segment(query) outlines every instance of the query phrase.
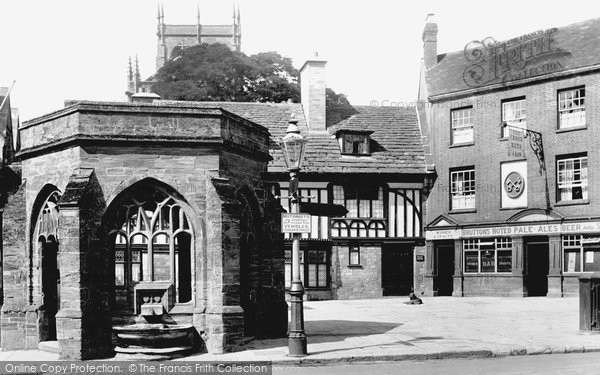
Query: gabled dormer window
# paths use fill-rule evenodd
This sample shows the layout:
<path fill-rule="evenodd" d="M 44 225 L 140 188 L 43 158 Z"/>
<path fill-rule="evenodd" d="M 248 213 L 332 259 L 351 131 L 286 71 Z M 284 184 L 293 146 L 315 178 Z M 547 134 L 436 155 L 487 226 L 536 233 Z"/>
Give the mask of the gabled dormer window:
<path fill-rule="evenodd" d="M 340 144 L 342 154 L 351 155 L 370 155 L 371 151 L 370 142 L 370 135 L 373 133 L 369 131 L 355 131 L 341 130 L 337 132 L 337 137 Z"/>

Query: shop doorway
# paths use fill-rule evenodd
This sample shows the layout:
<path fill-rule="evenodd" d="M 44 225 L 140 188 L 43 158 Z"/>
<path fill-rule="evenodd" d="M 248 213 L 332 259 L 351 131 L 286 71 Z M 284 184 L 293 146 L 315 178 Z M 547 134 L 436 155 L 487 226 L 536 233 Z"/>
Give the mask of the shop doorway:
<path fill-rule="evenodd" d="M 525 262 L 526 270 L 525 285 L 528 296 L 546 296 L 548 292 L 549 251 L 549 244 L 547 238 L 534 238 L 525 241 Z"/>
<path fill-rule="evenodd" d="M 413 286 L 413 246 L 406 244 L 385 244 L 382 248 L 382 284 L 384 296 L 405 296 L 409 294 Z"/>
<path fill-rule="evenodd" d="M 434 252 L 434 264 L 436 277 L 434 279 L 434 290 L 437 291 L 437 296 L 452 296 L 453 290 L 453 277 L 455 268 L 454 245 L 449 243 L 445 244 L 436 244 Z"/>

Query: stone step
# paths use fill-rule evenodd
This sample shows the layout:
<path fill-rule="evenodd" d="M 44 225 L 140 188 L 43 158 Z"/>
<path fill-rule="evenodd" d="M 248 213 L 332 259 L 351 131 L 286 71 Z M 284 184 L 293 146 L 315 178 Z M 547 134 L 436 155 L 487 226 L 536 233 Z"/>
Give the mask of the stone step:
<path fill-rule="evenodd" d="M 57 353 L 59 352 L 58 341 L 43 341 L 38 343 L 38 350 L 53 353 Z"/>
<path fill-rule="evenodd" d="M 116 355 L 115 359 L 130 360 L 136 359 L 137 360 L 156 360 L 171 359 L 185 356 L 194 352 L 194 348 L 190 346 L 185 346 L 162 348 L 151 348 L 135 346 L 122 347 L 118 346 L 114 348 Z"/>

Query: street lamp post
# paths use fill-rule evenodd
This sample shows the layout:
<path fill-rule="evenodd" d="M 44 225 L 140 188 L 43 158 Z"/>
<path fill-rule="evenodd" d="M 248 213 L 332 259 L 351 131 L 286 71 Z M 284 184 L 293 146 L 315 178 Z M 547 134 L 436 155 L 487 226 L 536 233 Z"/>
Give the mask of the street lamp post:
<path fill-rule="evenodd" d="M 304 328 L 303 303 L 304 288 L 300 276 L 300 233 L 293 233 L 292 256 L 292 279 L 289 291 L 291 299 L 291 320 L 288 344 L 289 356 L 300 357 L 307 355 L 307 340 Z M 302 136 L 297 125 L 297 121 L 292 113 L 285 136 L 281 139 L 280 144 L 290 177 L 289 194 L 291 205 L 291 214 L 299 214 L 300 201 L 298 176 L 301 168 L 307 139 Z"/>

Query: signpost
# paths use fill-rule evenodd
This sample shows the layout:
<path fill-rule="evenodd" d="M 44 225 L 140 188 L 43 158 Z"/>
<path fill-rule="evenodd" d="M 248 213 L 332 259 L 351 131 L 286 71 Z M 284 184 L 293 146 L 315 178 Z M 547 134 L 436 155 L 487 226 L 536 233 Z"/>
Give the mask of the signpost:
<path fill-rule="evenodd" d="M 281 213 L 281 221 L 282 233 L 311 233 L 311 215 L 307 214 L 297 213 Z"/>

